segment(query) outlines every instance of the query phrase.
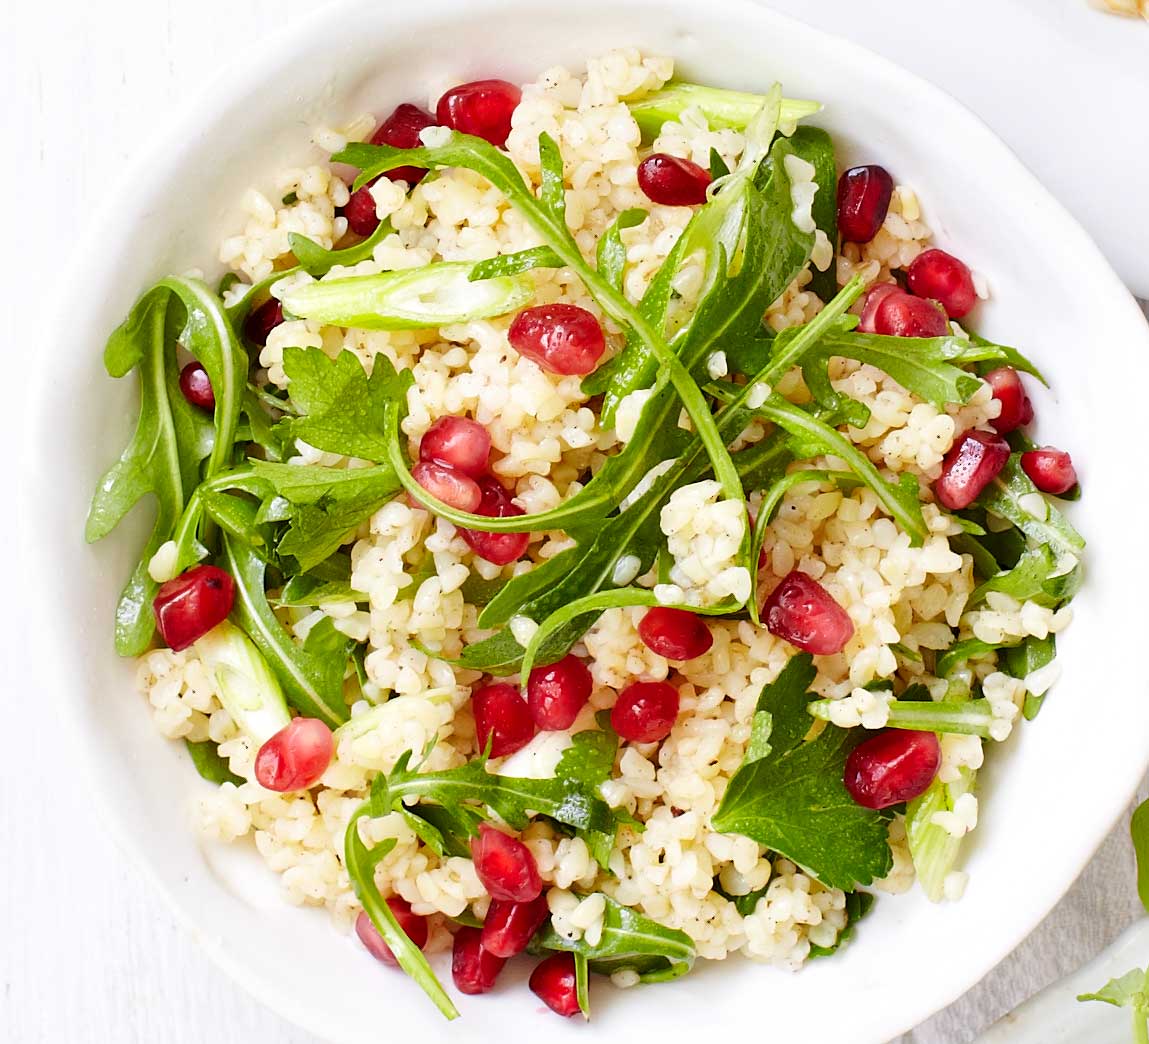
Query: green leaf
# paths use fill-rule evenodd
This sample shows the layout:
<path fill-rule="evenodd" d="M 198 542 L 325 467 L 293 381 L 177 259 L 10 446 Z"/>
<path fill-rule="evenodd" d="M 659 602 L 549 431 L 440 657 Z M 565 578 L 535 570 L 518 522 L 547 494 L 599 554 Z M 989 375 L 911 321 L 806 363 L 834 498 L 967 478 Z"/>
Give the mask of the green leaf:
<path fill-rule="evenodd" d="M 234 618 L 257 646 L 283 687 L 287 702 L 304 715 L 320 719 L 333 728 L 349 718 L 349 710 L 343 696 L 343 681 L 349 662 L 349 641 L 334 629 L 333 623 L 328 617 L 313 627 L 304 646 L 297 644 L 274 615 L 266 595 L 265 562 L 243 542 L 229 535 L 224 536 L 225 563 L 236 582 L 236 597 L 233 610 Z"/>
<path fill-rule="evenodd" d="M 534 296 L 534 283 L 525 275 L 503 276 L 477 281 L 471 279 L 475 262 L 434 262 L 424 266 L 374 274 L 342 277 L 301 284 L 288 290 L 282 298 L 284 309 L 293 315 L 327 325 L 374 330 L 404 330 L 430 328 L 506 314 L 527 305 Z"/>
<path fill-rule="evenodd" d="M 120 656 L 138 655 L 148 647 L 155 629 L 151 605 L 158 587 L 148 574 L 148 561 L 173 532 L 202 473 L 209 477 L 229 463 L 238 427 L 246 380 L 248 360 L 217 297 L 200 281 L 173 277 L 160 282 L 141 297 L 123 324 L 111 335 L 104 353 L 108 373 L 119 378 L 136 368 L 140 382 L 140 412 L 131 442 L 99 482 L 86 521 L 85 538 L 92 543 L 109 534 L 136 503 L 151 493 L 158 502 L 153 529 L 116 608 L 115 643 Z M 178 388 L 179 362 L 177 351 L 182 346 L 206 367 L 217 399 L 213 415 L 188 403 Z"/>
<path fill-rule="evenodd" d="M 1099 1001 L 1119 1007 L 1128 1007 L 1132 1009 L 1133 1037 L 1135 1044 L 1145 1044 L 1149 1039 L 1149 969 L 1134 969 L 1117 978 L 1112 979 L 1096 992 L 1077 995 L 1077 1001 Z"/>
<path fill-rule="evenodd" d="M 622 291 L 626 261 L 626 248 L 621 235 L 622 231 L 638 226 L 646 220 L 648 212 L 640 208 L 630 208 L 621 212 L 602 235 L 597 246 L 596 263 L 599 273 L 617 290 Z"/>
<path fill-rule="evenodd" d="M 846 895 L 846 908 L 847 922 L 832 945 L 827 947 L 816 945 L 810 947 L 809 959 L 831 956 L 851 941 L 855 934 L 857 923 L 865 917 L 874 906 L 876 898 L 873 894 L 860 891 L 854 891 Z"/>
<path fill-rule="evenodd" d="M 865 809 L 853 802 L 842 781 L 846 757 L 862 738 L 858 731 L 827 726 L 815 739 L 801 743 L 811 724 L 805 708 L 811 697 L 805 688 L 812 676 L 812 659 L 805 653 L 792 659 L 777 680 L 764 688 L 757 711 L 771 714 L 770 753 L 738 768 L 712 821 L 715 831 L 745 835 L 808 869 L 827 885 L 851 891 L 856 884 L 867 884 L 887 874 L 893 863 L 887 837 L 888 812 Z"/>
<path fill-rule="evenodd" d="M 501 255 L 475 263 L 468 278 L 473 281 L 515 276 L 536 268 L 556 268 L 564 266 L 562 260 L 549 246 L 540 246 L 505 255 Z"/>
<path fill-rule="evenodd" d="M 574 954 L 576 977 L 576 994 L 580 1010 L 584 1018 L 589 1020 L 590 1016 L 589 987 L 589 964 L 586 955 L 581 953 Z"/>
<path fill-rule="evenodd" d="M 394 399 L 404 397 L 413 379 L 409 371 L 396 371 L 387 358 L 380 354 L 374 357 L 372 373 L 368 376 L 357 356 L 349 351 L 340 352 L 333 360 L 318 348 L 289 348 L 284 351 L 284 369 L 289 378 L 292 400 L 303 416 L 285 419 L 281 425 L 291 439 L 298 438 L 321 450 L 382 462 L 389 460 L 390 444 L 384 425 L 386 406 Z"/>
<path fill-rule="evenodd" d="M 1020 463 L 1020 454 L 1013 453 L 1003 468 L 978 499 L 977 504 L 987 511 L 1011 522 L 1034 544 L 1046 546 L 1058 557 L 1067 554 L 1079 555 L 1085 546 L 1085 541 L 1047 497 L 1040 493 L 1022 469 Z M 1044 505 L 1044 511 L 1034 511 L 1034 504 Z"/>
<path fill-rule="evenodd" d="M 647 140 L 657 137 L 666 121 L 679 121 L 687 108 L 696 108 L 703 113 L 711 130 L 726 129 L 744 130 L 761 108 L 766 96 L 685 82 L 677 81 L 630 103 L 628 107 Z M 786 125 L 821 111 L 822 105 L 817 102 L 782 98 L 780 116 Z"/>
<path fill-rule="evenodd" d="M 602 934 L 598 943 L 592 946 L 583 939 L 572 940 L 562 937 L 548 924 L 534 940 L 531 947 L 533 952 L 550 951 L 570 952 L 585 957 L 591 971 L 606 976 L 625 969 L 637 972 L 641 980 L 648 983 L 670 981 L 689 972 L 696 958 L 696 951 L 692 939 L 682 931 L 666 927 L 605 895 L 606 908 L 604 913 Z"/>
<path fill-rule="evenodd" d="M 942 655 L 936 661 L 935 672 L 938 677 L 944 678 L 951 674 L 956 668 L 965 664 L 968 660 L 981 657 L 993 652 L 1002 646 L 987 643 L 979 639 L 972 638 L 959 641 L 953 645 Z"/>
<path fill-rule="evenodd" d="M 355 591 L 347 580 L 324 580 L 310 573 L 301 573 L 288 578 L 279 595 L 271 600 L 276 607 L 319 607 L 329 604 L 352 602 L 367 602 L 367 595 L 361 592 Z"/>
<path fill-rule="evenodd" d="M 1149 913 L 1149 801 L 1140 803 L 1134 811 L 1130 823 L 1130 832 L 1137 863 L 1137 884 L 1138 894 L 1145 909 Z"/>
<path fill-rule="evenodd" d="M 374 925 L 404 971 L 416 981 L 448 1021 L 458 1017 L 458 1011 L 439 982 L 422 952 L 408 937 L 379 891 L 374 878 L 374 871 L 379 862 L 395 845 L 395 840 L 390 838 L 369 849 L 360 836 L 359 823 L 362 818 L 386 815 L 390 808 L 381 808 L 374 794 L 352 817 L 346 829 L 344 847 L 344 863 L 354 891 Z"/>
<path fill-rule="evenodd" d="M 381 221 L 373 232 L 361 242 L 339 250 L 327 250 L 314 241 L 298 233 L 289 233 L 290 248 L 299 264 L 299 268 L 318 278 L 337 266 L 351 266 L 373 257 L 375 247 L 394 231 L 389 221 Z"/>
<path fill-rule="evenodd" d="M 1026 550 L 1016 565 L 1010 570 L 1000 573 L 979 585 L 970 595 L 967 608 L 971 608 L 982 602 L 989 593 L 1000 592 L 1022 602 L 1042 594 L 1044 586 L 1058 563 L 1053 552 L 1048 546 L 1042 545 Z"/>
<path fill-rule="evenodd" d="M 796 155 L 814 166 L 817 189 L 812 205 L 811 214 L 818 228 L 822 230 L 836 254 L 838 236 L 837 223 L 837 168 L 834 144 L 830 135 L 820 128 L 802 125 L 796 129 L 790 141 Z M 828 269 L 823 272 L 812 266 L 812 279 L 807 288 L 826 302 L 838 292 L 836 256 L 831 258 Z"/>
<path fill-rule="evenodd" d="M 218 752 L 218 745 L 210 740 L 198 741 L 185 740 L 185 745 L 198 774 L 207 781 L 217 785 L 229 782 L 239 786 L 246 782 L 243 778 L 232 772 L 227 762 Z"/>

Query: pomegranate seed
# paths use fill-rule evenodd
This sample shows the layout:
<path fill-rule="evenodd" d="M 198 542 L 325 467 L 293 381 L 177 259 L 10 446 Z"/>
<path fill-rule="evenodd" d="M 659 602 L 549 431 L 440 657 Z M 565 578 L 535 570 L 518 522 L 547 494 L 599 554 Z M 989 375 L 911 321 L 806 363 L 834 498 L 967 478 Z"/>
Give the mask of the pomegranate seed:
<path fill-rule="evenodd" d="M 546 896 L 541 894 L 530 902 L 513 902 L 496 899 L 492 900 L 483 925 L 481 938 L 483 949 L 497 957 L 510 958 L 524 951 L 534 936 L 550 915 Z"/>
<path fill-rule="evenodd" d="M 353 192 L 341 211 L 347 222 L 349 230 L 357 236 L 367 237 L 374 233 L 380 222 L 377 212 L 376 202 L 370 190 L 372 181 Z"/>
<path fill-rule="evenodd" d="M 534 857 L 523 842 L 484 822 L 479 825 L 479 835 L 471 840 L 471 851 L 477 876 L 492 899 L 525 904 L 541 896 L 543 886 Z"/>
<path fill-rule="evenodd" d="M 257 345 L 265 346 L 270 332 L 284 321 L 282 306 L 280 302 L 274 298 L 269 299 L 251 311 L 244 324 L 244 332 L 246 339 Z"/>
<path fill-rule="evenodd" d="M 654 652 L 670 660 L 683 661 L 694 659 L 706 653 L 713 645 L 713 636 L 708 626 L 700 616 L 681 609 L 657 606 L 648 610 L 637 627 L 639 636 L 645 645 Z"/>
<path fill-rule="evenodd" d="M 480 748 L 485 750 L 489 740 L 491 757 L 501 757 L 511 754 L 525 746 L 533 737 L 535 731 L 532 717 L 526 702 L 521 698 L 518 687 L 508 683 L 493 683 L 481 687 L 472 694 L 472 705 Z"/>
<path fill-rule="evenodd" d="M 473 478 L 478 478 L 486 473 L 491 446 L 491 436 L 482 424 L 468 418 L 455 416 L 444 416 L 435 421 L 428 429 L 421 440 L 419 449 L 420 459 L 445 465 Z"/>
<path fill-rule="evenodd" d="M 438 101 L 436 111 L 438 123 L 464 133 L 477 136 L 500 148 L 504 146 L 511 129 L 512 115 L 521 98 L 521 91 L 516 85 L 495 78 L 461 84 L 445 92 Z"/>
<path fill-rule="evenodd" d="M 581 1012 L 577 995 L 577 981 L 574 956 L 570 953 L 560 952 L 547 957 L 536 966 L 529 979 L 529 987 L 551 1010 L 562 1016 L 569 1017 Z"/>
<path fill-rule="evenodd" d="M 1010 446 L 999 434 L 973 430 L 961 435 L 943 459 L 941 475 L 934 484 L 935 496 L 942 505 L 951 510 L 960 510 L 970 506 L 1004 466 L 1010 455 Z"/>
<path fill-rule="evenodd" d="M 428 937 L 428 919 L 412 912 L 410 904 L 398 896 L 392 896 L 386 900 L 400 927 L 415 946 L 421 950 L 425 947 Z M 398 961 L 366 912 L 362 911 L 358 916 L 355 925 L 356 933 L 367 950 L 378 960 L 393 967 L 398 967 Z"/>
<path fill-rule="evenodd" d="M 883 224 L 888 211 L 893 189 L 893 181 L 890 175 L 883 167 L 876 165 L 852 167 L 841 175 L 837 189 L 838 224 L 842 239 L 849 242 L 866 243 L 873 239 Z"/>
<path fill-rule="evenodd" d="M 665 682 L 635 682 L 624 688 L 611 712 L 611 724 L 620 737 L 630 742 L 641 743 L 661 741 L 670 733 L 676 720 L 679 708 L 679 694 L 675 687 Z"/>
<path fill-rule="evenodd" d="M 814 655 L 834 655 L 844 648 L 853 634 L 854 628 L 851 618 L 818 581 L 796 569 L 788 574 L 769 596 L 763 608 L 763 618 L 769 632 Z"/>
<path fill-rule="evenodd" d="M 526 552 L 530 539 L 530 532 L 491 532 L 459 528 L 459 534 L 472 550 L 480 557 L 497 565 L 504 565 L 517 560 Z M 509 493 L 496 479 L 486 476 L 477 480 L 482 499 L 475 513 L 490 517 L 513 517 L 525 514 L 524 510 L 512 501 Z"/>
<path fill-rule="evenodd" d="M 965 316 L 976 305 L 977 297 L 970 269 L 961 260 L 942 250 L 934 248 L 924 251 L 911 263 L 907 271 L 909 289 L 918 297 L 939 300 L 951 320 Z"/>
<path fill-rule="evenodd" d="M 182 651 L 228 617 L 234 601 L 235 587 L 232 577 L 214 565 L 199 565 L 160 586 L 152 604 L 159 631 L 166 645 L 174 651 Z"/>
<path fill-rule="evenodd" d="M 285 727 L 270 738 L 260 747 L 255 760 L 255 775 L 259 784 L 266 789 L 279 792 L 306 790 L 318 782 L 332 760 L 334 749 L 333 733 L 324 722 L 314 718 L 296 717 Z"/>
<path fill-rule="evenodd" d="M 874 331 L 879 334 L 902 337 L 932 337 L 943 336 L 949 332 L 948 323 L 943 313 L 934 303 L 899 290 L 885 294 L 877 304 L 873 314 Z"/>
<path fill-rule="evenodd" d="M 856 803 L 866 808 L 879 809 L 913 799 L 924 792 L 937 774 L 941 758 L 939 741 L 935 733 L 891 729 L 867 739 L 852 751 L 846 761 L 843 781 L 847 790 Z"/>
<path fill-rule="evenodd" d="M 435 117 L 418 106 L 408 103 L 399 105 L 377 129 L 370 139 L 373 145 L 386 145 L 403 149 L 412 149 L 421 146 L 420 133 L 425 129 L 436 125 Z M 387 171 L 384 176 L 394 181 L 405 181 L 413 188 L 427 173 L 426 169 L 410 166 L 403 166 Z"/>
<path fill-rule="evenodd" d="M 557 662 L 531 671 L 527 685 L 528 705 L 538 729 L 546 731 L 560 731 L 569 728 L 589 699 L 593 688 L 592 676 L 586 665 L 571 653 Z"/>
<path fill-rule="evenodd" d="M 605 340 L 601 325 L 594 315 L 581 307 L 564 302 L 525 309 L 516 316 L 508 330 L 508 340 L 518 353 L 533 361 L 546 371 L 560 375 L 586 375 L 593 371 L 605 350 Z"/>
<path fill-rule="evenodd" d="M 875 318 L 878 307 L 885 298 L 893 293 L 902 292 L 896 283 L 881 283 L 871 287 L 862 299 L 859 324 L 856 328 L 858 332 L 869 333 L 876 333 Z"/>
<path fill-rule="evenodd" d="M 1001 403 L 1001 409 L 998 417 L 990 422 L 991 426 L 1001 434 L 1006 434 L 1032 422 L 1034 415 L 1033 406 L 1026 393 L 1020 375 L 1014 368 L 1006 366 L 995 369 L 986 374 L 984 378 L 990 385 L 995 399 Z"/>
<path fill-rule="evenodd" d="M 645 195 L 654 203 L 670 206 L 691 206 L 706 203 L 707 191 L 712 179 L 708 171 L 689 160 L 662 153 L 656 153 L 649 156 L 638 165 L 637 178 L 639 186 Z"/>
<path fill-rule="evenodd" d="M 481 942 L 481 932 L 478 928 L 463 926 L 454 935 L 452 959 L 452 975 L 455 985 L 462 993 L 472 995 L 489 992 L 505 964 L 505 959 L 495 956 L 484 949 Z"/>
<path fill-rule="evenodd" d="M 431 461 L 419 461 L 411 470 L 412 477 L 428 492 L 439 500 L 458 510 L 470 512 L 475 512 L 482 502 L 482 494 L 479 486 L 475 480 L 451 467 Z"/>
<path fill-rule="evenodd" d="M 1020 460 L 1022 469 L 1040 491 L 1055 495 L 1066 493 L 1075 486 L 1078 480 L 1070 455 L 1053 447 L 1046 446 L 1022 453 Z"/>
<path fill-rule="evenodd" d="M 192 361 L 182 368 L 179 375 L 179 387 L 184 397 L 190 404 L 206 410 L 214 410 L 215 400 L 213 389 L 207 371 L 199 361 Z"/>

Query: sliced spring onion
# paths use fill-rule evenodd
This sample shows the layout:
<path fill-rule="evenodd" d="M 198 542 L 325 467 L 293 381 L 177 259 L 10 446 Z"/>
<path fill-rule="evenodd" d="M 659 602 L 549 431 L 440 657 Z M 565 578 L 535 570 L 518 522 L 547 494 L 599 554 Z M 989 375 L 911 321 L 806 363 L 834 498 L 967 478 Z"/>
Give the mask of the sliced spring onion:
<path fill-rule="evenodd" d="M 195 642 L 195 648 L 201 659 L 214 678 L 220 701 L 239 727 L 260 745 L 290 723 L 291 717 L 281 687 L 254 643 L 235 625 L 225 620 Z"/>
<path fill-rule="evenodd" d="M 469 262 L 438 262 L 412 269 L 318 281 L 292 288 L 283 298 L 284 308 L 295 316 L 334 326 L 389 330 L 428 328 L 501 315 L 525 306 L 534 296 L 534 284 L 528 275 L 503 276 L 475 281 L 469 279 L 476 264 Z"/>

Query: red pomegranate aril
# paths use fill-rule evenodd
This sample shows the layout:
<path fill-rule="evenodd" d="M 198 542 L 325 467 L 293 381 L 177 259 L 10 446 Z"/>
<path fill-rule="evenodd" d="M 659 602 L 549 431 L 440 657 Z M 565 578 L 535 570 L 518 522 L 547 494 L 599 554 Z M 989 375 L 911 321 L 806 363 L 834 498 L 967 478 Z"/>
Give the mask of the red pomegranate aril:
<path fill-rule="evenodd" d="M 486 951 L 481 942 L 481 929 L 464 925 L 454 935 L 452 958 L 452 975 L 455 985 L 462 993 L 470 995 L 482 994 L 493 988 L 497 978 L 505 964 L 505 960 Z"/>
<path fill-rule="evenodd" d="M 175 652 L 185 649 L 228 617 L 234 601 L 235 585 L 231 576 L 218 567 L 206 564 L 197 566 L 160 586 L 153 603 L 153 609 L 159 632 L 166 645 Z"/>
<path fill-rule="evenodd" d="M 402 930 L 416 947 L 421 950 L 425 947 L 428 937 L 428 918 L 414 913 L 409 903 L 396 895 L 385 900 L 387 904 Z M 356 934 L 367 950 L 379 961 L 393 967 L 399 967 L 398 961 L 388 944 L 384 940 L 367 913 L 363 911 L 358 915 L 355 925 Z"/>
<path fill-rule="evenodd" d="M 478 478 L 486 473 L 491 447 L 491 436 L 483 425 L 469 418 L 456 416 L 444 416 L 435 421 L 428 429 L 420 441 L 419 453 L 421 459 L 445 465 L 473 478 Z"/>
<path fill-rule="evenodd" d="M 872 286 L 862 299 L 859 324 L 856 328 L 858 332 L 869 333 L 876 333 L 875 318 L 878 307 L 885 298 L 891 294 L 904 292 L 894 283 L 882 283 Z"/>
<path fill-rule="evenodd" d="M 475 512 L 481 504 L 482 492 L 475 480 L 451 467 L 431 461 L 420 461 L 411 468 L 411 475 L 426 491 L 439 500 L 460 511 Z"/>
<path fill-rule="evenodd" d="M 499 148 L 504 146 L 511 129 L 512 114 L 522 98 L 520 89 L 512 83 L 495 78 L 465 83 L 452 88 L 443 94 L 437 103 L 436 114 L 438 123 L 464 133 L 480 137 Z"/>
<path fill-rule="evenodd" d="M 643 160 L 637 167 L 638 186 L 653 203 L 670 206 L 695 206 L 706 202 L 708 188 L 712 180 L 710 172 L 689 160 L 662 153 L 655 153 Z"/>
<path fill-rule="evenodd" d="M 939 301 L 951 319 L 964 317 L 976 304 L 977 296 L 970 270 L 961 260 L 940 249 L 934 248 L 923 252 L 911 263 L 907 271 L 907 279 L 910 290 L 919 297 Z"/>
<path fill-rule="evenodd" d="M 1001 405 L 998 417 L 990 422 L 991 426 L 1001 434 L 1006 434 L 1032 422 L 1034 415 L 1033 406 L 1026 392 L 1019 373 L 1011 366 L 996 368 L 984 375 L 984 379 L 990 384 L 994 397 Z"/>
<path fill-rule="evenodd" d="M 560 1015 L 567 1017 L 573 1016 L 581 1012 L 577 994 L 577 979 L 573 954 L 564 952 L 553 954 L 540 962 L 530 976 L 529 987 L 550 1009 Z"/>
<path fill-rule="evenodd" d="M 843 782 L 852 799 L 859 805 L 872 809 L 881 809 L 915 798 L 927 790 L 937 773 L 941 759 L 939 742 L 935 733 L 891 729 L 867 739 L 852 751 L 846 761 Z"/>
<path fill-rule="evenodd" d="M 599 320 L 586 309 L 568 303 L 555 303 L 525 309 L 516 316 L 508 331 L 509 344 L 521 355 L 533 361 L 546 371 L 560 375 L 586 375 L 594 370 L 605 350 L 605 338 Z"/>
<path fill-rule="evenodd" d="M 539 897 L 542 892 L 543 884 L 533 855 L 522 841 L 505 833 L 488 823 L 480 823 L 478 836 L 471 840 L 470 846 L 477 876 L 492 899 L 523 903 L 529 902 Z"/>
<path fill-rule="evenodd" d="M 668 682 L 634 682 L 622 690 L 611 713 L 611 725 L 621 738 L 633 743 L 646 743 L 660 741 L 670 734 L 676 720 L 679 708 L 679 695 L 677 689 Z"/>
<path fill-rule="evenodd" d="M 192 361 L 183 367 L 179 375 L 179 387 L 185 399 L 191 404 L 205 410 L 214 410 L 215 398 L 209 375 L 203 365 L 197 361 Z"/>
<path fill-rule="evenodd" d="M 587 666 L 573 654 L 569 654 L 557 662 L 531 671 L 527 684 L 528 705 L 537 727 L 545 731 L 560 731 L 569 728 L 589 699 L 593 688 L 592 676 Z"/>
<path fill-rule="evenodd" d="M 807 652 L 817 655 L 832 655 L 841 651 L 853 635 L 854 627 L 848 614 L 819 582 L 796 568 L 790 572 L 773 591 L 765 602 L 762 617 L 768 630 L 774 635 Z"/>
<path fill-rule="evenodd" d="M 481 942 L 486 951 L 500 958 L 510 958 L 524 951 L 550 914 L 546 896 L 541 894 L 533 900 L 526 902 L 514 902 L 492 898 L 482 929 Z"/>
<path fill-rule="evenodd" d="M 472 695 L 472 706 L 480 749 L 486 750 L 489 741 L 491 757 L 501 757 L 511 754 L 525 746 L 534 737 L 535 729 L 532 715 L 517 686 L 507 683 L 492 683 L 477 689 Z"/>
<path fill-rule="evenodd" d="M 386 145 L 403 149 L 412 149 L 421 146 L 420 133 L 425 129 L 436 125 L 435 117 L 418 106 L 408 103 L 399 105 L 371 136 L 371 144 Z M 427 174 L 426 169 L 410 166 L 403 166 L 387 171 L 384 176 L 394 181 L 406 181 L 411 188 Z"/>
<path fill-rule="evenodd" d="M 267 740 L 260 748 L 255 759 L 255 775 L 258 783 L 266 789 L 278 792 L 289 792 L 309 789 L 320 779 L 332 760 L 334 749 L 333 735 L 329 727 L 317 718 L 296 717 L 289 724 Z"/>
<path fill-rule="evenodd" d="M 1003 468 L 1010 455 L 1010 446 L 999 434 L 974 430 L 963 433 L 943 459 L 941 476 L 933 483 L 936 499 L 949 510 L 961 510 L 970 506 Z"/>
<path fill-rule="evenodd" d="M 260 346 L 265 346 L 270 332 L 284 321 L 282 306 L 276 298 L 271 298 L 251 311 L 244 324 L 244 334 L 248 341 Z"/>
<path fill-rule="evenodd" d="M 478 556 L 497 565 L 505 565 L 518 560 L 526 551 L 530 542 L 530 532 L 490 532 L 460 527 L 458 533 Z M 525 514 L 524 510 L 512 501 L 510 493 L 496 480 L 488 475 L 476 480 L 481 490 L 481 502 L 475 512 L 488 517 L 515 517 Z"/>
<path fill-rule="evenodd" d="M 866 165 L 848 169 L 840 177 L 837 190 L 838 226 L 842 239 L 849 242 L 866 243 L 874 238 L 886 218 L 893 191 L 893 181 L 889 173 L 880 165 Z"/>
<path fill-rule="evenodd" d="M 367 237 L 374 233 L 380 222 L 377 212 L 376 202 L 370 190 L 371 182 L 354 191 L 341 211 L 347 222 L 349 230 L 357 236 Z"/>
<path fill-rule="evenodd" d="M 1070 455 L 1053 447 L 1046 446 L 1022 453 L 1020 460 L 1022 469 L 1040 491 L 1054 495 L 1060 495 L 1067 492 L 1075 486 L 1078 480 Z"/>
<path fill-rule="evenodd" d="M 884 295 L 878 303 L 873 314 L 874 332 L 884 335 L 902 337 L 939 337 L 951 332 L 944 313 L 932 302 L 900 290 Z"/>
<path fill-rule="evenodd" d="M 661 606 L 657 606 L 648 610 L 638 625 L 638 634 L 645 645 L 654 652 L 670 660 L 683 661 L 694 659 L 706 653 L 713 645 L 713 636 L 707 624 L 700 616 L 682 609 Z"/>

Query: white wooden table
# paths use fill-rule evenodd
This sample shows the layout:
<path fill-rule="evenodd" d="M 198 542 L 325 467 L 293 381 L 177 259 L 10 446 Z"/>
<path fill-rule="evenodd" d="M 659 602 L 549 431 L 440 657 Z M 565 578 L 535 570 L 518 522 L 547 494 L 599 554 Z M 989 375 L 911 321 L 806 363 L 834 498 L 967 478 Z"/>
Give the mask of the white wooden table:
<path fill-rule="evenodd" d="M 222 975 L 181 931 L 144 878 L 109 841 L 70 766 L 74 763 L 23 653 L 21 590 L 36 579 L 8 576 L 5 669 L 4 729 L 0 741 L 0 1040 L 28 1044 L 84 1041 L 93 1044 L 248 1044 L 265 1041 L 305 1044 L 314 1040 L 253 1001 Z M 7 447 L 30 452 L 20 418 L 23 360 L 45 350 L 39 320 L 67 307 L 68 290 L 46 275 L 62 258 L 85 216 L 110 188 L 119 168 L 175 106 L 268 29 L 314 6 L 312 0 L 105 0 L 101 3 L 59 0 L 55 3 L 4 4 L 0 52 L 6 163 L 0 164 L 9 252 L 0 283 L 4 364 Z M 960 1044 L 1027 995 L 1088 959 L 1136 915 L 1131 852 L 1121 829 L 1108 842 L 1064 902 L 1029 940 L 970 994 L 903 1040 L 917 1044 Z M 9 488 L 4 519 L 35 526 L 35 505 L 22 503 L 17 489 Z M 820 0 L 790 1 L 779 7 L 826 15 Z M 912 3 L 883 5 L 907 15 Z"/>

